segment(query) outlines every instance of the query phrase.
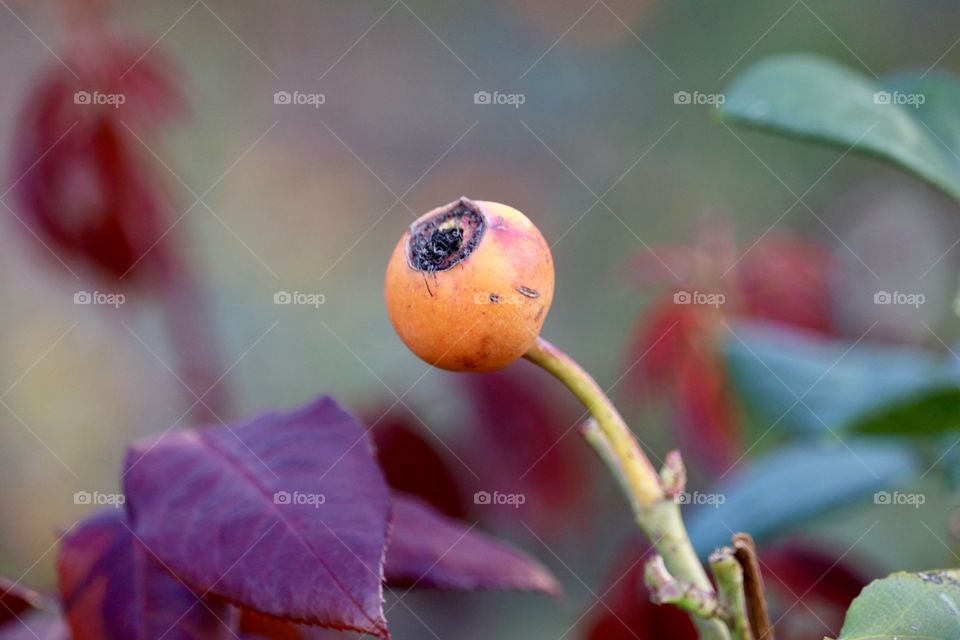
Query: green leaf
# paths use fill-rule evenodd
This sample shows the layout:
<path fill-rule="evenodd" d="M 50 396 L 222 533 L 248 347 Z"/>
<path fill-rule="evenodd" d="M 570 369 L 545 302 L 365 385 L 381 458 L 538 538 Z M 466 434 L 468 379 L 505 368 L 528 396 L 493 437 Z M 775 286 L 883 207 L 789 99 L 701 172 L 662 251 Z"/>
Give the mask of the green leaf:
<path fill-rule="evenodd" d="M 911 347 L 871 344 L 865 340 L 851 347 L 850 340 L 842 341 L 771 325 L 741 323 L 733 327 L 734 333 L 725 344 L 726 362 L 738 394 L 745 405 L 777 429 L 804 435 L 830 434 L 828 429 L 840 433 L 862 416 L 882 411 L 889 403 L 905 402 L 936 389 L 955 387 L 960 383 L 960 371 L 939 354 Z"/>
<path fill-rule="evenodd" d="M 685 496 L 684 515 L 691 540 L 700 556 L 705 557 L 717 547 L 729 543 L 730 531 L 746 531 L 759 540 L 853 502 L 867 498 L 877 491 L 905 485 L 917 477 L 918 464 L 914 454 L 898 445 L 884 441 L 851 438 L 840 444 L 835 442 L 830 445 L 807 442 L 786 445 L 756 460 L 741 462 L 729 475 L 705 492 L 690 491 Z"/>
<path fill-rule="evenodd" d="M 724 104 L 717 106 L 720 120 L 753 127 L 880 158 L 916 175 L 960 201 L 960 86 L 954 77 L 942 74 L 901 73 L 879 80 L 819 56 L 794 54 L 769 58 L 747 69 L 726 90 Z"/>
<path fill-rule="evenodd" d="M 955 76 L 943 73 L 933 73 L 922 76 L 915 70 L 890 74 L 882 79 L 883 88 L 890 93 L 896 92 L 902 95 L 923 95 L 923 101 L 913 107 L 906 107 L 907 113 L 920 122 L 928 134 L 932 135 L 951 159 L 955 172 L 960 164 L 960 124 L 960 81 Z"/>
<path fill-rule="evenodd" d="M 869 584 L 851 604 L 838 640 L 957 640 L 960 636 L 960 570 L 945 570 L 916 573 L 896 573 Z"/>
<path fill-rule="evenodd" d="M 897 435 L 920 436 L 936 435 L 948 431 L 960 430 L 960 389 L 954 387 L 930 390 L 872 411 L 854 420 L 848 430 L 873 435 Z"/>

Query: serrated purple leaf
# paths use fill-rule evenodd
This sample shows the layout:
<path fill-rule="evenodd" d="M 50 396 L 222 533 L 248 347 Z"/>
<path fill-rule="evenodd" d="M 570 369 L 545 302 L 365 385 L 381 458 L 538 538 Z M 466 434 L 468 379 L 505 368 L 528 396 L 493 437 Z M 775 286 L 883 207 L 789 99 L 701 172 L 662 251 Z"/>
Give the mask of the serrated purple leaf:
<path fill-rule="evenodd" d="M 240 637 L 244 640 L 351 640 L 358 637 L 354 634 L 346 634 L 342 632 L 317 626 L 309 626 L 263 615 L 248 609 L 239 610 L 240 616 Z"/>
<path fill-rule="evenodd" d="M 197 594 L 166 571 L 134 535 L 122 510 L 111 509 L 97 514 L 79 524 L 62 539 L 57 564 L 62 606 L 74 640 L 224 640 L 230 636 L 227 608 Z"/>
<path fill-rule="evenodd" d="M 134 530 L 163 562 L 190 584 L 267 615 L 388 637 L 382 606 L 382 566 L 389 512 L 389 493 L 362 426 L 328 397 L 289 413 L 268 413 L 235 427 L 211 427 L 197 431 L 175 431 L 134 445 L 126 458 L 124 484 Z"/>
<path fill-rule="evenodd" d="M 462 590 L 507 590 L 534 591 L 557 595 L 560 590 L 558 583 L 548 570 L 532 558 L 508 545 L 478 531 L 466 524 L 443 515 L 418 498 L 400 493 L 393 493 L 394 521 L 387 553 L 386 576 L 390 586 L 415 586 Z"/>

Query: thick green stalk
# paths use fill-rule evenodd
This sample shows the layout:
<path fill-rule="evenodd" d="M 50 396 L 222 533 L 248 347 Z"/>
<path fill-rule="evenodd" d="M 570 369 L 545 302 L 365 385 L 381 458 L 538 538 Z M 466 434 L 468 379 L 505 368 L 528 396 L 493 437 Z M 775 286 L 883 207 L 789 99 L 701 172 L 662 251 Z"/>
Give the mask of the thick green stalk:
<path fill-rule="evenodd" d="M 735 556 L 734 550 L 728 546 L 714 552 L 709 559 L 711 570 L 717 583 L 720 604 L 725 613 L 728 625 L 733 633 L 733 640 L 753 640 L 748 618 L 746 600 L 744 589 L 743 569 Z"/>
<path fill-rule="evenodd" d="M 641 449 L 626 423 L 605 393 L 587 372 L 566 354 L 542 338 L 538 338 L 537 343 L 523 356 L 552 374 L 567 386 L 580 399 L 595 421 L 600 433 L 587 427 L 587 438 L 611 469 L 627 494 L 637 522 L 664 561 L 669 572 L 680 582 L 692 585 L 706 593 L 714 593 L 712 585 L 691 544 L 680 514 L 679 505 L 664 489 L 660 477 Z M 701 638 L 707 640 L 730 640 L 730 634 L 724 622 L 716 617 L 705 618 L 692 616 Z"/>

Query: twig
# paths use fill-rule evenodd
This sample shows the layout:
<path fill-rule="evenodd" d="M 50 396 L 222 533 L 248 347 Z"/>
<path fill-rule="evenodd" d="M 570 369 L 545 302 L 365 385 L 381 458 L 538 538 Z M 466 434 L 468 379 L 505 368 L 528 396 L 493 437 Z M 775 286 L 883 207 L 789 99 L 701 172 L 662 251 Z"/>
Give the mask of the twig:
<path fill-rule="evenodd" d="M 751 536 L 745 533 L 738 533 L 733 536 L 733 543 L 736 558 L 743 570 L 743 579 L 748 615 L 753 636 L 758 640 L 774 640 L 773 630 L 769 618 L 763 583 L 756 552 L 755 544 Z"/>
<path fill-rule="evenodd" d="M 719 603 L 725 614 L 726 622 L 733 635 L 733 640 L 752 640 L 753 637 L 748 619 L 746 599 L 744 591 L 744 581 L 743 570 L 736 557 L 734 549 L 730 547 L 723 547 L 712 554 L 709 559 L 709 563 L 717 584 Z"/>

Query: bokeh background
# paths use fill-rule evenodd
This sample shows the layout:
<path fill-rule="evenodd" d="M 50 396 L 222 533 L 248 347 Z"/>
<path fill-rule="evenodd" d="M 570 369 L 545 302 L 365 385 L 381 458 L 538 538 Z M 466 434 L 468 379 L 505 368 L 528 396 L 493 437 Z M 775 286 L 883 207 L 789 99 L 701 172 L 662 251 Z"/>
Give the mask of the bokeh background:
<path fill-rule="evenodd" d="M 820 247 L 836 266 L 816 303 L 828 306 L 832 332 L 841 339 L 907 343 L 942 351 L 954 339 L 958 320 L 949 312 L 958 274 L 960 223 L 955 206 L 929 188 L 871 161 L 718 124 L 708 104 L 676 104 L 675 92 L 718 94 L 746 66 L 775 52 L 816 52 L 872 74 L 905 67 L 960 69 L 960 21 L 952 2 L 910 2 L 584 0 L 454 3 L 425 0 L 266 3 L 213 0 L 154 2 L 134 0 L 109 7 L 109 29 L 138 43 L 144 64 L 173 65 L 184 112 L 140 146 L 134 120 L 128 131 L 165 200 L 167 217 L 201 287 L 208 322 L 220 353 L 217 389 L 230 397 L 224 421 L 330 393 L 372 423 L 391 405 L 431 444 L 468 489 L 489 487 L 485 469 L 529 440 L 504 438 L 463 460 L 477 401 L 458 375 L 430 369 L 406 350 L 389 325 L 382 297 L 382 275 L 393 244 L 415 215 L 464 195 L 508 203 L 528 213 L 554 247 L 557 294 L 543 333 L 575 356 L 617 398 L 641 439 L 659 456 L 679 442 L 673 415 L 622 375 L 636 361 L 635 329 L 665 290 L 639 275 L 670 246 L 694 246 L 706 220 L 733 236 L 739 254 L 770 234 L 790 230 Z M 75 25 L 58 3 L 5 1 L 0 8 L 0 149 L 5 150 L 0 260 L 0 570 L 40 589 L 52 586 L 56 536 L 91 507 L 74 503 L 75 491 L 113 491 L 127 442 L 192 420 L 183 414 L 194 401 L 175 375 L 177 353 L 164 324 L 170 309 L 147 291 L 131 287 L 121 308 L 73 304 L 76 291 L 113 291 L 91 270 L 36 242 L 21 219 L 30 219 L 11 187 L 22 178 L 13 151 L 33 87 L 58 69 Z M 532 552 L 554 570 L 568 593 L 559 603 L 539 596 L 412 594 L 389 616 L 398 638 L 447 637 L 583 638 L 633 531 L 628 511 L 592 456 L 583 453 L 549 474 L 574 477 L 537 507 L 553 517 L 494 517 L 467 499 L 466 516 Z M 843 554 L 878 517 L 885 522 L 855 547 L 867 574 L 948 564 L 949 493 L 931 487 L 922 516 L 858 504 L 790 531 Z M 878 310 L 872 302 L 879 278 L 885 288 L 925 292 L 928 301 L 920 310 Z M 562 389 L 522 362 L 512 367 L 511 380 L 532 379 L 540 397 L 562 405 Z M 567 408 L 551 432 L 566 445 L 579 448 L 576 409 Z M 318 307 L 273 304 L 279 291 L 323 294 Z M 277 91 L 323 94 L 322 105 L 274 104 Z M 522 105 L 475 103 L 475 92 L 522 95 Z M 551 437 L 530 460 L 553 448 Z M 691 462 L 693 478 L 710 479 Z M 496 389 L 484 401 L 500 402 Z"/>

